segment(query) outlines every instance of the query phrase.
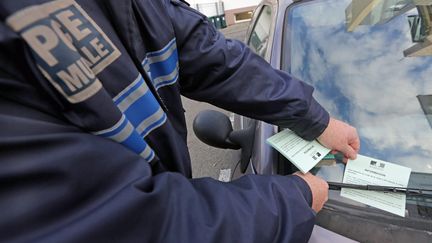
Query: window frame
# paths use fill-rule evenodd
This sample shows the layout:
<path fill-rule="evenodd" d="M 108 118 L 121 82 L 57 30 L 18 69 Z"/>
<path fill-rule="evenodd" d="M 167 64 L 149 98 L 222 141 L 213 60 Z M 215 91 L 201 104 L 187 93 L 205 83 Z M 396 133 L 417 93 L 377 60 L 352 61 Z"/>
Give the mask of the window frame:
<path fill-rule="evenodd" d="M 274 31 L 276 12 L 277 7 L 276 7 L 269 3 L 266 2 L 257 8 L 253 14 L 252 21 L 252 26 L 248 32 L 246 43 L 249 48 L 252 48 L 250 47 L 252 36 L 252 34 L 256 28 L 258 21 L 260 20 L 265 9 L 267 7 L 269 8 L 271 12 L 270 17 L 270 27 L 269 25 L 270 30 L 268 34 L 268 39 L 265 53 L 261 56 L 259 53 L 255 53 L 260 56 L 263 57 L 268 63 L 270 60 L 272 47 L 273 45 L 273 41 Z"/>

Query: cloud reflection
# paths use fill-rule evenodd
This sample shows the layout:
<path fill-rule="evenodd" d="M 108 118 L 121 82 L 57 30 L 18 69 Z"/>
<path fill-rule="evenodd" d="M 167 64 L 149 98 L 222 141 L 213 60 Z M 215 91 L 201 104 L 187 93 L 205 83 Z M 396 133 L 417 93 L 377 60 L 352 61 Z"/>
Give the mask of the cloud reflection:
<path fill-rule="evenodd" d="M 291 72 L 297 77 L 313 84 L 316 88 L 315 96 L 333 116 L 349 122 L 358 128 L 362 141 L 362 154 L 408 166 L 415 171 L 432 173 L 432 130 L 421 108 L 416 96 L 420 94 L 432 94 L 432 57 L 404 58 L 403 51 L 412 45 L 407 19 L 405 15 L 398 16 L 386 24 L 371 26 L 359 26 L 352 32 L 347 32 L 345 22 L 345 10 L 351 1 L 346 0 L 320 2 L 295 9 L 292 17 L 291 48 Z"/>

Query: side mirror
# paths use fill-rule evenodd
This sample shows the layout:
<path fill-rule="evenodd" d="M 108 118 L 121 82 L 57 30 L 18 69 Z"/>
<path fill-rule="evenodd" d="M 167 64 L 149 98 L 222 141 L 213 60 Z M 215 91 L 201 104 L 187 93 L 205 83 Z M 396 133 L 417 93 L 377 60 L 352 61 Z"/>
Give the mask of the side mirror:
<path fill-rule="evenodd" d="M 209 145 L 214 147 L 228 149 L 242 149 L 240 162 L 240 169 L 243 174 L 245 172 L 250 161 L 253 149 L 256 121 L 252 121 L 247 128 L 237 131 L 233 131 L 232 125 L 230 119 L 224 114 L 220 112 L 211 110 L 206 110 L 200 112 L 195 118 L 193 124 L 193 129 L 196 135 L 200 140 Z"/>
<path fill-rule="evenodd" d="M 200 112 L 195 118 L 193 124 L 193 128 L 194 132 L 199 139 L 205 143 L 211 146 L 219 148 L 228 149 L 240 149 L 240 145 L 234 143 L 229 139 L 230 135 L 233 131 L 231 122 L 228 117 L 224 114 L 220 112 L 211 110 L 206 110 Z"/>

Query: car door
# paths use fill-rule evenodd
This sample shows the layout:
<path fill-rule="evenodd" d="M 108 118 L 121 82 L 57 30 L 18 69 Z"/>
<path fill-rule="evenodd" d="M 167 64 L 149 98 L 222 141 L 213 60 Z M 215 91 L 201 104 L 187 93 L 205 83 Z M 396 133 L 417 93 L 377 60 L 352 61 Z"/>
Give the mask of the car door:
<path fill-rule="evenodd" d="M 268 62 L 272 59 L 272 48 L 273 44 L 277 17 L 278 3 L 277 1 L 263 1 L 257 8 L 254 13 L 245 41 L 249 48 Z M 251 165 L 253 173 L 262 174 L 276 174 L 278 171 L 278 154 L 265 143 L 265 139 L 273 134 L 276 128 L 272 125 L 261 121 L 255 121 L 245 117 L 238 116 L 236 120 L 240 120 L 240 124 L 239 128 L 244 128 L 249 126 L 254 122 L 255 130 L 254 148 L 251 157 Z"/>

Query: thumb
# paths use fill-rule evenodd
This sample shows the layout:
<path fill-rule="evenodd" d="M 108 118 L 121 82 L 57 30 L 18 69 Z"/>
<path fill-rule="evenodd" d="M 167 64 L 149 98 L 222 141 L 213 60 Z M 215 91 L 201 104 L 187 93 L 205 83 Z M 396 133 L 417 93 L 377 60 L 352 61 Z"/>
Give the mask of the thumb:
<path fill-rule="evenodd" d="M 348 158 L 353 160 L 356 159 L 357 155 L 357 152 L 349 145 L 347 145 L 342 148 L 340 152 L 344 155 L 344 157 Z"/>

